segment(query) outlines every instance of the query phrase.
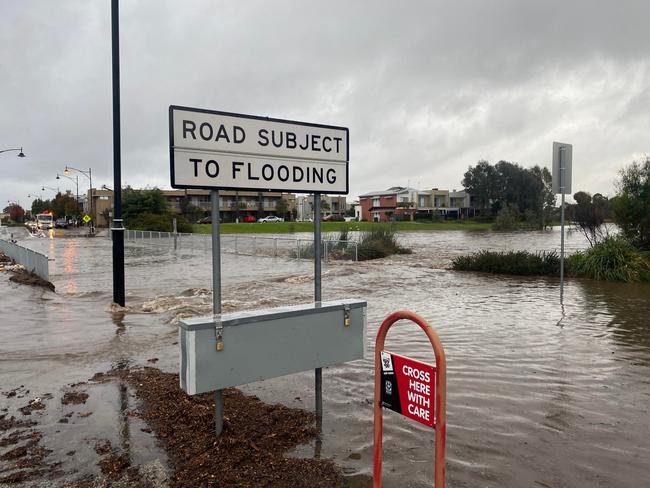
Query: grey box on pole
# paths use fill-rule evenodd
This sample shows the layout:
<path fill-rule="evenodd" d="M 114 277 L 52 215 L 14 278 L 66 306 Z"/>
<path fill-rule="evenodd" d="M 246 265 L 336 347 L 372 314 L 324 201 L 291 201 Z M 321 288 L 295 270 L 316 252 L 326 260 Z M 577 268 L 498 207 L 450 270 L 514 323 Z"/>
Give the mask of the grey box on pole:
<path fill-rule="evenodd" d="M 366 301 L 350 300 L 340 300 L 254 311 L 225 314 L 214 317 L 201 317 L 182 320 L 179 327 L 180 363 L 180 387 L 190 395 L 236 386 L 271 378 L 364 358 L 366 352 L 367 306 Z M 223 349 L 217 351 L 215 329 L 217 322 L 222 326 Z"/>
<path fill-rule="evenodd" d="M 552 175 L 552 180 L 553 192 L 556 194 L 571 194 L 572 190 L 572 144 L 553 142 Z M 563 173 L 561 170 L 561 163 L 564 168 Z"/>

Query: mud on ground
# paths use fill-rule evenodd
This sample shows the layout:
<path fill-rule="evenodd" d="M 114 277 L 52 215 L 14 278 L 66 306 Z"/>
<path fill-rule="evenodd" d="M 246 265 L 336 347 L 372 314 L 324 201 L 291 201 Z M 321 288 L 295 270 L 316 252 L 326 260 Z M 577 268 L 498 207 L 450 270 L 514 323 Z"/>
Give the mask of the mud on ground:
<path fill-rule="evenodd" d="M 93 388 L 81 391 L 84 387 L 113 381 L 129 385 L 137 395 L 139 407 L 127 413 L 147 423 L 142 432 L 152 432 L 166 451 L 169 466 L 161 466 L 151 474 L 148 466 L 134 465 L 131 457 L 107 440 L 99 439 L 90 444 L 77 445 L 65 455 L 74 457 L 81 449 L 97 453 L 96 475 L 82 475 L 64 471 L 60 462 L 53 461 L 46 437 L 32 411 L 43 412 L 53 398 L 49 394 L 29 401 L 24 387 L 3 393 L 4 397 L 16 403 L 16 417 L 4 410 L 0 415 L 0 486 L 23 486 L 24 482 L 74 488 L 97 487 L 196 487 L 225 486 L 248 487 L 343 487 L 349 484 L 333 461 L 284 457 L 295 447 L 313 440 L 319 434 L 313 413 L 280 405 L 267 405 L 254 396 L 248 396 L 235 389 L 224 390 L 224 432 L 219 438 L 214 435 L 214 409 L 213 394 L 188 396 L 178 387 L 178 376 L 148 367 L 134 370 L 119 370 L 95 375 L 89 382 L 73 385 L 62 395 L 60 403 L 67 406 L 84 404 Z M 61 420 L 61 428 L 66 428 L 70 413 Z M 85 418 L 93 412 L 76 415 Z"/>
<path fill-rule="evenodd" d="M 9 280 L 13 282 L 28 285 L 44 287 L 52 291 L 56 290 L 54 284 L 26 270 L 21 266 L 14 263 L 12 259 L 5 255 L 4 253 L 0 252 L 0 271 L 7 271 L 11 273 Z"/>

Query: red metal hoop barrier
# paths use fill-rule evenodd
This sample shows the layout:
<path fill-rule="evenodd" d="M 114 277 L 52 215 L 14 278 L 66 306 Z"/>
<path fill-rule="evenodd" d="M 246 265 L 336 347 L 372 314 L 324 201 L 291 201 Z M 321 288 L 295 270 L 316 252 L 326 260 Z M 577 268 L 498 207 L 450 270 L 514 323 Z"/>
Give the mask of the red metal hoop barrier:
<path fill-rule="evenodd" d="M 445 448 L 446 426 L 446 363 L 444 350 L 437 334 L 423 318 L 414 313 L 406 311 L 397 311 L 386 318 L 381 325 L 377 334 L 375 349 L 375 377 L 374 400 L 374 467 L 373 472 L 374 488 L 381 488 L 383 415 L 381 395 L 381 371 L 381 354 L 384 349 L 385 338 L 391 326 L 398 320 L 409 320 L 416 323 L 427 335 L 433 348 L 435 356 L 435 406 L 433 427 L 435 431 L 434 482 L 434 488 L 444 488 L 445 482 Z"/>

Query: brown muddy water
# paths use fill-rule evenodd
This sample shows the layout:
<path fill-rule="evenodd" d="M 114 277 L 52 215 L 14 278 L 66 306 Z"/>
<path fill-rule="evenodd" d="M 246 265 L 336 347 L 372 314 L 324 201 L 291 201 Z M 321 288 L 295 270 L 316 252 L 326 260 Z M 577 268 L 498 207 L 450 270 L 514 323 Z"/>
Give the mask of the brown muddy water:
<path fill-rule="evenodd" d="M 367 480 L 372 471 L 372 354 L 377 326 L 388 313 L 403 308 L 421 314 L 437 329 L 446 350 L 448 367 L 447 481 L 449 487 L 650 487 L 650 286 L 602 283 L 570 279 L 566 284 L 564 306 L 560 307 L 558 279 L 506 277 L 449 271 L 452 256 L 480 249 L 554 250 L 560 245 L 558 231 L 515 233 L 445 231 L 402 235 L 403 240 L 415 253 L 374 262 L 324 264 L 323 299 L 358 298 L 368 300 L 368 359 L 328 368 L 324 371 L 324 410 L 322 446 L 303 446 L 294 455 L 332 457 L 348 475 Z M 76 409 L 69 426 L 58 423 L 71 410 L 58 401 L 72 384 L 89 379 L 96 372 L 133 365 L 151 365 L 148 359 L 159 358 L 155 365 L 166 371 L 178 371 L 177 318 L 210 312 L 210 256 L 200 245 L 175 252 L 167 246 L 128 244 L 126 252 L 127 311 L 111 314 L 111 248 L 108 240 L 98 238 L 34 239 L 23 235 L 20 243 L 49 254 L 56 293 L 11 283 L 0 274 L 0 389 L 5 392 L 24 384 L 22 403 L 41 396 L 50 408 L 36 412 L 50 457 L 70 479 L 98 471 L 89 453 L 97 439 L 109 439 L 115 445 L 127 445 L 137 461 L 164 472 L 165 456 L 152 437 L 127 413 L 136 400 L 128 388 L 113 384 L 89 386 L 90 402 Z M 310 301 L 313 295 L 312 262 L 287 259 L 223 254 L 224 310 L 244 310 Z M 423 487 L 432 485 L 433 431 L 388 411 L 384 416 L 384 480 L 387 487 Z M 313 409 L 313 371 L 242 387 L 265 401 Z M 424 335 L 411 325 L 398 323 L 388 335 L 387 348 L 427 362 L 433 357 Z M 578 234 L 568 235 L 568 250 L 586 246 Z M 0 395 L 0 408 L 13 408 L 6 397 Z"/>

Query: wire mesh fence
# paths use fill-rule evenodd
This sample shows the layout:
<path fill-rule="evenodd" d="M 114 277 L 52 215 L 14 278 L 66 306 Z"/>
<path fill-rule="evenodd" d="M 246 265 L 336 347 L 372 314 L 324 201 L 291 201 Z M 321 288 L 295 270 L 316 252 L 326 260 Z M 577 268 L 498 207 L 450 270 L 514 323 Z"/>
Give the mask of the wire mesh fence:
<path fill-rule="evenodd" d="M 281 257 L 296 259 L 314 259 L 314 239 L 303 238 L 251 235 L 229 234 L 221 236 L 221 251 L 227 253 L 256 256 Z M 192 252 L 211 252 L 211 234 L 180 233 L 126 229 L 124 235 L 125 245 L 140 246 L 153 246 L 166 247 L 172 250 L 180 250 Z M 353 240 L 339 240 L 325 235 L 321 241 L 321 255 L 325 261 L 340 260 L 358 261 L 358 243 Z"/>

